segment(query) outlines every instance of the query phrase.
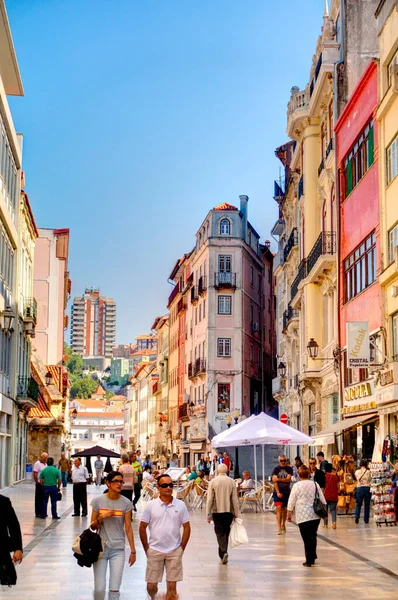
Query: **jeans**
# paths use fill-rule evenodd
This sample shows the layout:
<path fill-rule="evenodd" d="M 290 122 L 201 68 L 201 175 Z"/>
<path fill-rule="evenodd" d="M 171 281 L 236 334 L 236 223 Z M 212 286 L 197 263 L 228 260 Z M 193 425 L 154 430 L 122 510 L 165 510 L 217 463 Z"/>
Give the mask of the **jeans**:
<path fill-rule="evenodd" d="M 61 472 L 62 487 L 65 488 L 67 487 L 69 472 L 67 471 L 63 472 Z"/>
<path fill-rule="evenodd" d="M 336 523 L 337 513 L 337 501 L 327 501 L 327 506 L 328 510 L 331 514 L 332 518 L 332 523 Z M 325 519 L 325 524 L 329 523 L 328 522 L 328 518 Z"/>
<path fill-rule="evenodd" d="M 230 532 L 231 525 L 233 520 L 233 514 L 228 512 L 229 513 L 213 513 L 212 516 L 214 524 L 214 530 L 216 534 L 217 539 L 219 548 L 218 551 L 220 559 L 223 559 L 224 554 L 228 552 L 228 544 Z"/>
<path fill-rule="evenodd" d="M 37 482 L 35 485 L 35 513 L 36 517 L 45 516 L 46 516 L 46 513 L 43 513 L 43 500 L 44 494 L 43 487 L 41 483 Z"/>
<path fill-rule="evenodd" d="M 58 490 L 57 486 L 44 486 L 43 492 L 44 492 L 42 512 L 42 516 L 46 516 L 49 496 L 51 499 L 51 504 L 52 518 L 57 517 L 57 502 Z"/>
<path fill-rule="evenodd" d="M 106 576 L 108 564 L 109 563 L 110 574 L 109 577 L 109 600 L 119 600 L 120 596 L 120 588 L 122 580 L 125 558 L 125 549 L 112 549 L 105 545 L 104 555 L 93 564 L 94 576 L 94 600 L 105 600 L 106 588 Z"/>
<path fill-rule="evenodd" d="M 316 551 L 317 545 L 317 532 L 320 522 L 320 518 L 315 520 L 307 521 L 299 524 L 300 532 L 304 543 L 306 562 L 311 565 L 312 565 L 317 557 Z"/>
<path fill-rule="evenodd" d="M 364 522 L 367 523 L 369 522 L 370 510 L 370 504 L 371 498 L 370 487 L 366 486 L 361 486 L 356 488 L 356 506 L 355 517 L 359 520 L 363 501 L 365 505 L 364 510 Z"/>
<path fill-rule="evenodd" d="M 135 483 L 134 486 L 134 498 L 133 503 L 135 507 L 140 498 L 141 492 L 141 484 L 139 483 Z"/>

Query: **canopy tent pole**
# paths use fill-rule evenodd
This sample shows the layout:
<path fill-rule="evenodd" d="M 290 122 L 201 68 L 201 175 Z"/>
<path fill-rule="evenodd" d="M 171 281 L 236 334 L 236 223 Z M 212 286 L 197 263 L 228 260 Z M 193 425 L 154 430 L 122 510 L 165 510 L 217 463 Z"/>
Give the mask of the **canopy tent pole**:
<path fill-rule="evenodd" d="M 265 461 L 264 456 L 265 452 L 264 443 L 262 446 L 262 469 L 263 485 L 264 487 L 265 481 Z M 265 490 L 263 490 L 263 510 L 265 513 Z"/>
<path fill-rule="evenodd" d="M 256 445 L 254 445 L 254 468 L 255 484 L 255 488 L 257 492 L 257 467 L 256 450 Z"/>

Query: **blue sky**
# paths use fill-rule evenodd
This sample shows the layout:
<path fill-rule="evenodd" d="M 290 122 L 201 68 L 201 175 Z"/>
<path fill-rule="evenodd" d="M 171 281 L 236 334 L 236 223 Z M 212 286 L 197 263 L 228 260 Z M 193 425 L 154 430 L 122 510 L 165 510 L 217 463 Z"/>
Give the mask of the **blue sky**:
<path fill-rule="evenodd" d="M 273 150 L 285 141 L 286 107 L 293 84 L 302 88 L 308 80 L 311 61 L 322 22 L 323 0 L 273 2 L 265 0 L 5 0 L 25 90 L 25 97 L 9 99 L 17 131 L 24 132 L 24 167 L 28 192 L 39 227 L 71 228 L 70 267 L 74 295 L 80 295 L 86 286 L 100 286 L 102 295 L 113 296 L 117 302 L 117 343 L 129 343 L 138 334 L 148 331 L 155 317 L 165 312 L 170 286 L 166 280 L 177 258 L 193 247 L 195 233 L 209 209 L 222 202 L 238 203 L 240 193 L 249 195 L 249 218 L 264 242 L 277 215 L 273 195 L 273 180 L 279 177 L 279 165 Z"/>

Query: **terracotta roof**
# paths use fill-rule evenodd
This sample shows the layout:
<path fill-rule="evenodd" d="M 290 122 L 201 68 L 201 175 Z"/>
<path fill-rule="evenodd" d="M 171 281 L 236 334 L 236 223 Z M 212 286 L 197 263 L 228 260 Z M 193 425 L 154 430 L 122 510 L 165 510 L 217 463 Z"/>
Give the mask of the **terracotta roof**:
<path fill-rule="evenodd" d="M 105 400 L 81 399 L 76 398 L 70 403 L 75 402 L 79 403 L 82 406 L 86 408 L 104 408 L 108 405 L 107 404 Z"/>
<path fill-rule="evenodd" d="M 157 354 L 157 350 L 155 349 L 144 349 L 132 353 L 131 355 L 130 353 L 130 357 L 146 355 Z"/>
<path fill-rule="evenodd" d="M 78 413 L 77 418 L 85 419 L 88 418 L 101 418 L 105 420 L 107 420 L 111 418 L 123 418 L 123 412 L 121 409 L 120 411 L 108 412 L 84 412 Z"/>
<path fill-rule="evenodd" d="M 137 335 L 136 340 L 147 339 L 152 339 L 156 336 L 153 334 L 144 334 L 139 336 L 138 337 Z"/>
<path fill-rule="evenodd" d="M 101 386 L 103 385 L 98 385 L 98 386 L 94 394 L 92 395 L 104 395 L 106 393 L 103 387 Z"/>
<path fill-rule="evenodd" d="M 29 412 L 28 416 L 31 418 L 41 417 L 46 418 L 53 418 L 53 416 L 49 410 L 46 403 L 45 402 L 40 393 L 39 395 L 38 402 L 38 406 L 29 410 Z"/>
<path fill-rule="evenodd" d="M 238 211 L 238 208 L 226 202 L 223 203 L 215 207 L 214 206 L 214 210 L 219 211 Z"/>

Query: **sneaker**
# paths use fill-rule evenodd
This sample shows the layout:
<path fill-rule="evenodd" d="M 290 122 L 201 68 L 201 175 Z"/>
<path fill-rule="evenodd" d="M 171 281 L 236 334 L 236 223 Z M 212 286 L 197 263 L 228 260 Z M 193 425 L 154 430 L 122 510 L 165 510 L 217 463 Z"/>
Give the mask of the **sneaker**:
<path fill-rule="evenodd" d="M 359 524 L 359 518 L 355 517 L 355 523 L 358 524 Z"/>
<path fill-rule="evenodd" d="M 228 562 L 228 553 L 226 552 L 223 557 L 222 560 L 222 564 L 226 565 Z"/>
<path fill-rule="evenodd" d="M 333 523 L 332 525 L 332 529 L 336 529 L 336 523 Z"/>
<path fill-rule="evenodd" d="M 324 524 L 323 527 L 324 528 L 328 528 L 328 524 Z"/>

